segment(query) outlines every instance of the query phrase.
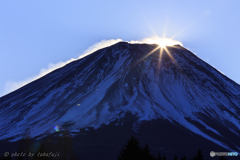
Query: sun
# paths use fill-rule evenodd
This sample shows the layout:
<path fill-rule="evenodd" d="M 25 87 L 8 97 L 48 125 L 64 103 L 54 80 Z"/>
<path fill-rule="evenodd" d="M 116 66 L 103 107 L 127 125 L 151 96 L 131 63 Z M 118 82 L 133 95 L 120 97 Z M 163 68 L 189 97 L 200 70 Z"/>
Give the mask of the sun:
<path fill-rule="evenodd" d="M 159 51 L 159 60 L 157 65 L 158 70 L 160 70 L 161 64 L 161 62 L 163 54 L 167 54 L 171 60 L 172 60 L 174 65 L 176 65 L 177 68 L 182 71 L 182 70 L 168 49 L 170 49 L 167 47 L 176 48 L 182 48 L 179 46 L 183 46 L 183 44 L 179 41 L 175 40 L 171 38 L 165 38 L 165 33 L 162 38 L 156 35 L 157 36 L 146 38 L 140 41 L 130 41 L 130 43 L 145 44 L 143 43 L 150 44 L 157 44 L 158 46 L 156 47 L 151 51 L 138 60 L 133 66 L 135 66 L 145 59 L 146 58 L 152 54 L 157 51 Z"/>
<path fill-rule="evenodd" d="M 175 40 L 171 38 L 165 38 L 165 36 L 162 37 L 164 38 L 162 38 L 158 36 L 153 36 L 155 37 L 146 38 L 141 41 L 142 43 L 153 44 L 158 44 L 158 47 L 157 47 L 151 51 L 151 52 L 146 55 L 147 56 L 148 56 L 157 50 L 159 50 L 159 59 L 163 58 L 162 57 L 163 52 L 165 51 L 167 54 L 171 59 L 171 60 L 175 62 L 174 58 L 173 57 L 169 51 L 167 47 L 167 46 L 177 48 L 179 47 L 174 45 L 178 45 L 183 46 L 183 44 L 179 41 Z"/>
<path fill-rule="evenodd" d="M 142 43 L 153 44 L 157 44 L 158 46 L 156 47 L 151 51 L 145 55 L 134 64 L 134 66 L 135 66 L 153 53 L 157 51 L 159 51 L 159 60 L 157 66 L 158 70 L 160 70 L 161 64 L 161 62 L 163 54 L 167 54 L 171 60 L 172 60 L 174 65 L 180 70 L 181 70 L 180 66 L 179 66 L 174 58 L 168 49 L 169 49 L 168 47 L 174 48 L 178 48 L 184 45 L 179 41 L 175 40 L 171 38 L 165 38 L 164 34 L 162 38 L 158 36 L 157 36 L 146 38 L 140 41 L 130 41 L 130 43 L 136 43 L 140 44 Z M 181 46 L 178 46 L 179 45 Z"/>
<path fill-rule="evenodd" d="M 149 44 L 157 44 L 160 46 L 158 47 L 166 48 L 166 46 L 171 46 L 178 45 L 183 46 L 183 45 L 180 41 L 174 40 L 170 38 L 163 38 L 156 36 L 155 37 L 147 38 L 142 41 Z"/>

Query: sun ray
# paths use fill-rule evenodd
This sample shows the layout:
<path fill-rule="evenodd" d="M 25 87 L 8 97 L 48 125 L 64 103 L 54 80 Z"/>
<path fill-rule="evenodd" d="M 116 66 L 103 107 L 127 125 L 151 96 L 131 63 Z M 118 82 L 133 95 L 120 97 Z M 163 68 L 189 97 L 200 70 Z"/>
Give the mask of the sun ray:
<path fill-rule="evenodd" d="M 168 49 L 168 47 L 174 48 L 178 49 L 182 47 L 179 47 L 182 46 L 182 43 L 178 41 L 173 40 L 169 38 L 156 38 L 156 42 L 159 46 L 160 50 L 159 55 L 158 68 L 157 66 L 158 70 L 159 73 L 159 71 L 161 66 L 161 62 L 163 54 L 166 53 L 176 67 L 181 71 L 182 71 L 181 67 L 177 64 L 177 62 L 172 55 Z M 177 44 L 180 45 L 180 46 L 175 45 Z M 163 36 L 165 36 L 164 34 Z"/>
<path fill-rule="evenodd" d="M 166 34 L 164 30 L 163 35 L 163 39 L 164 39 Z"/>
<path fill-rule="evenodd" d="M 146 58 L 158 49 L 161 48 L 159 46 L 157 47 L 150 52 L 142 58 L 139 60 L 141 61 Z M 139 63 L 139 62 L 138 61 L 138 63 Z"/>
<path fill-rule="evenodd" d="M 170 58 L 174 63 L 174 65 L 181 71 L 179 72 L 183 72 L 183 71 L 180 66 L 179 66 L 177 62 L 167 48 L 166 46 L 164 49 Z M 173 48 L 175 48 L 179 47 L 177 46 L 175 47 Z"/>
<path fill-rule="evenodd" d="M 146 58 L 158 49 L 161 48 L 159 46 L 155 48 L 150 52 L 146 54 L 146 55 L 141 58 L 139 59 L 141 60 L 139 60 L 132 65 L 133 66 L 123 72 L 125 74 L 126 73 L 137 65 Z"/>
<path fill-rule="evenodd" d="M 163 33 L 163 37 L 161 38 L 157 36 L 152 37 L 144 39 L 141 41 L 137 41 L 133 43 L 144 43 L 151 44 L 155 44 L 159 45 L 150 52 L 145 55 L 136 62 L 134 63 L 132 67 L 125 71 L 127 72 L 131 69 L 137 65 L 146 58 L 159 49 L 159 59 L 157 63 L 157 75 L 159 76 L 160 73 L 159 73 L 161 66 L 163 54 L 166 54 L 171 60 L 174 65 L 181 71 L 182 71 L 180 67 L 177 63 L 173 56 L 168 49 L 168 47 L 170 48 L 174 48 L 178 49 L 183 48 L 180 46 L 183 46 L 181 42 L 174 40 L 170 38 L 165 38 L 165 32 Z"/>
<path fill-rule="evenodd" d="M 173 39 L 182 33 L 189 28 L 190 25 L 191 27 L 192 23 L 189 23 L 188 25 L 181 29 L 181 30 L 171 37 L 171 39 Z"/>
<path fill-rule="evenodd" d="M 159 72 L 161 67 L 161 63 L 163 51 L 164 48 L 162 47 L 160 47 L 159 52 L 159 57 L 157 69 L 157 74 L 159 77 Z"/>
<path fill-rule="evenodd" d="M 174 63 L 176 62 L 172 55 L 171 54 L 168 50 L 167 47 L 164 47 L 164 49 L 170 58 Z"/>

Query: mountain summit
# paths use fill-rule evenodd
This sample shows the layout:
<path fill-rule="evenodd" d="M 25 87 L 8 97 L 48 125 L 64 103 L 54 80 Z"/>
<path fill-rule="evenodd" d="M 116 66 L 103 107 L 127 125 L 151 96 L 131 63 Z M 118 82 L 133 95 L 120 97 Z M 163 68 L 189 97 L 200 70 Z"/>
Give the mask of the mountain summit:
<path fill-rule="evenodd" d="M 201 145 L 212 144 L 231 151 L 240 151 L 240 86 L 236 83 L 202 60 L 194 54 L 179 45 L 167 47 L 168 52 L 165 50 L 160 54 L 161 49 L 155 44 L 132 44 L 125 42 L 120 42 L 109 47 L 101 49 L 81 59 L 74 61 L 15 91 L 7 95 L 0 98 L 0 140 L 16 141 L 22 138 L 22 135 L 27 128 L 30 129 L 30 134 L 32 138 L 41 138 L 55 133 L 54 126 L 58 125 L 61 131 L 61 126 L 67 124 L 69 129 L 76 136 L 81 134 L 80 130 L 86 128 L 94 128 L 96 131 L 108 127 L 107 132 L 101 132 L 103 137 L 110 134 L 109 128 L 114 127 L 122 127 L 129 126 L 132 131 L 141 137 L 140 135 L 148 136 L 155 139 L 156 143 L 152 140 L 151 145 L 156 148 L 158 144 L 165 145 L 166 151 L 171 145 L 165 141 L 175 141 L 172 146 L 181 146 L 175 139 L 184 139 L 186 148 L 191 148 L 192 142 L 196 145 Z M 129 134 L 122 130 L 122 134 Z"/>

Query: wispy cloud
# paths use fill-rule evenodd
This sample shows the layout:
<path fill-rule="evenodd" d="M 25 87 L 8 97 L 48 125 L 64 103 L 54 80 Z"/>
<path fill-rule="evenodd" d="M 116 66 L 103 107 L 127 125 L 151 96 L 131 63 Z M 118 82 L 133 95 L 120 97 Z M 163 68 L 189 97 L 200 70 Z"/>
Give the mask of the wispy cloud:
<path fill-rule="evenodd" d="M 14 81 L 7 81 L 5 84 L 3 93 L 0 96 L 2 96 L 11 92 L 22 87 L 27 84 L 31 82 L 40 78 L 56 69 L 60 68 L 73 61 L 78 59 L 72 58 L 71 59 L 65 62 L 59 62 L 55 64 L 50 63 L 47 68 L 45 68 L 41 69 L 39 73 L 37 75 L 26 79 L 18 82 Z M 123 40 L 121 39 L 112 39 L 110 40 L 103 40 L 91 46 L 81 54 L 78 58 L 79 59 L 80 59 L 102 48 L 104 48 L 112 45 L 121 41 Z M 131 43 L 153 43 L 156 41 L 156 37 L 152 37 L 150 38 L 146 38 L 142 40 L 138 41 L 134 41 L 134 40 L 128 42 Z M 175 41 L 175 44 L 179 44 L 182 45 L 182 43 L 178 41 Z"/>

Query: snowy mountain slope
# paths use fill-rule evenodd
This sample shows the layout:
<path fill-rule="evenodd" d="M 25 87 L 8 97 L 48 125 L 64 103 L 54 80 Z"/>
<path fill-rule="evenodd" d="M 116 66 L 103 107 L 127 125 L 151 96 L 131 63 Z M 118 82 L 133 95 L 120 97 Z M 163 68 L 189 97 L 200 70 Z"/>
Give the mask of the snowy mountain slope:
<path fill-rule="evenodd" d="M 18 90 L 0 98 L 0 140 L 10 138 L 14 141 L 20 139 L 25 130 L 29 127 L 32 137 L 43 135 L 48 135 L 55 132 L 53 126 L 67 123 L 71 124 L 71 130 L 75 131 L 87 127 L 99 128 L 103 124 L 108 124 L 116 120 L 123 118 L 128 111 L 139 118 L 135 124 L 145 120 L 149 121 L 153 119 L 165 119 L 171 122 L 178 122 L 182 127 L 207 139 L 229 150 L 240 150 L 239 132 L 240 130 L 240 86 L 222 74 L 189 51 L 179 46 L 171 47 L 167 48 L 175 60 L 174 62 L 165 51 L 161 60 L 159 57 L 159 48 L 152 53 L 151 52 L 159 46 L 147 44 L 130 44 L 126 42 L 121 42 L 114 45 L 95 52 L 88 56 L 73 62 L 23 87 Z"/>

